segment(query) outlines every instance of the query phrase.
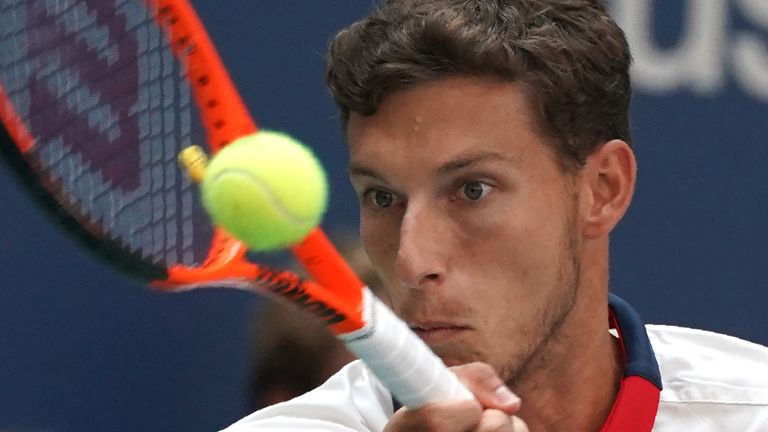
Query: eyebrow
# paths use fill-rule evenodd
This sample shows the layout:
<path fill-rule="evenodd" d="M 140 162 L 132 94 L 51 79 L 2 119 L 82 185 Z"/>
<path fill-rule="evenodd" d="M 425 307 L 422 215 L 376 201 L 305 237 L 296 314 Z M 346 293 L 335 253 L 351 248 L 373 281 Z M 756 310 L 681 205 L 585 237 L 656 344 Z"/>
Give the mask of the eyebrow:
<path fill-rule="evenodd" d="M 385 178 L 377 172 L 371 169 L 361 166 L 354 165 L 350 165 L 348 172 L 350 177 L 357 176 L 361 176 L 370 177 L 376 180 L 386 183 Z"/>
<path fill-rule="evenodd" d="M 440 166 L 437 171 L 439 175 L 443 175 L 485 162 L 494 161 L 503 161 L 512 162 L 509 158 L 500 153 L 491 151 L 480 151 L 463 155 L 451 161 L 449 161 Z"/>
<path fill-rule="evenodd" d="M 456 159 L 443 163 L 437 170 L 438 175 L 444 176 L 451 173 L 480 163 L 492 161 L 502 161 L 512 162 L 514 161 L 500 153 L 489 151 L 480 151 L 461 155 Z M 383 175 L 372 169 L 360 165 L 350 164 L 348 171 L 350 177 L 355 176 L 360 176 L 369 177 L 384 183 L 388 183 L 386 179 Z"/>

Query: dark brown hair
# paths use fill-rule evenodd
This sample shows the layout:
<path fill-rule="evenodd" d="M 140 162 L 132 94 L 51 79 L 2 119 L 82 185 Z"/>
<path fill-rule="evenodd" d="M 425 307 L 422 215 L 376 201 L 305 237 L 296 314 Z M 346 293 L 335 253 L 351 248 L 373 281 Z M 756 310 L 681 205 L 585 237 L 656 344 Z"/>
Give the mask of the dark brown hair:
<path fill-rule="evenodd" d="M 597 0 L 384 0 L 371 14 L 338 33 L 331 42 L 328 55 L 327 83 L 340 110 L 345 127 L 351 112 L 372 115 L 385 97 L 398 90 L 451 75 L 465 75 L 497 78 L 522 84 L 542 132 L 548 136 L 566 168 L 578 168 L 598 146 L 611 139 L 630 141 L 628 112 L 631 95 L 629 72 L 631 58 L 625 35 Z"/>

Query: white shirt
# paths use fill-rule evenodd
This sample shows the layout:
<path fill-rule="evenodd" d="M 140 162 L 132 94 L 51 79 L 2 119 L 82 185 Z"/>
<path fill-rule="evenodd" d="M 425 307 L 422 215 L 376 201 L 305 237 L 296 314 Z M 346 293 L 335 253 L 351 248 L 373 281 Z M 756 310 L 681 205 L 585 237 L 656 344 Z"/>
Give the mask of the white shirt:
<path fill-rule="evenodd" d="M 768 432 L 768 348 L 732 337 L 705 331 L 671 326 L 647 325 L 646 329 L 661 372 L 663 387 L 653 432 Z M 393 412 L 392 396 L 365 367 L 362 362 L 356 361 L 349 364 L 318 388 L 293 400 L 265 408 L 242 419 L 225 430 L 229 432 L 257 431 L 262 432 L 308 431 L 345 432 L 356 431 L 365 432 L 382 431 Z"/>
<path fill-rule="evenodd" d="M 695 432 L 701 431 L 768 432 L 768 348 L 733 337 L 695 329 L 656 325 L 647 325 L 646 329 L 659 364 L 663 385 L 656 421 L 653 428 L 653 432 L 670 432 L 674 431 Z"/>

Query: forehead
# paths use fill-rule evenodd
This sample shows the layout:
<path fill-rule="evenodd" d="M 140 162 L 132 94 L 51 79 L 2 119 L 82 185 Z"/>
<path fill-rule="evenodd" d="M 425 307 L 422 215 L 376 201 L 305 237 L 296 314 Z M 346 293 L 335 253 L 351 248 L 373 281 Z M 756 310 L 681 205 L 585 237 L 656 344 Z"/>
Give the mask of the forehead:
<path fill-rule="evenodd" d="M 381 163 L 398 158 L 411 162 L 418 161 L 426 166 L 432 163 L 438 164 L 462 154 L 491 151 L 503 154 L 510 159 L 523 159 L 532 152 L 550 153 L 543 136 L 539 133 L 527 98 L 520 85 L 512 82 L 473 77 L 452 77 L 418 85 L 389 95 L 373 115 L 363 116 L 353 113 L 350 117 L 347 129 L 351 163 L 364 165 Z"/>

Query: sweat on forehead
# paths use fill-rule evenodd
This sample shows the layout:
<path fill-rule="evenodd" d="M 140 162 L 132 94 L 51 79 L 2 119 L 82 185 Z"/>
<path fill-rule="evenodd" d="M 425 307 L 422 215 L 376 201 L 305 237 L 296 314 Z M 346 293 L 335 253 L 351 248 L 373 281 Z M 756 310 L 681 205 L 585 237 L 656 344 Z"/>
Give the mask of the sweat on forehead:
<path fill-rule="evenodd" d="M 443 79 L 394 93 L 386 99 L 376 113 L 368 116 L 352 114 L 347 131 L 350 153 L 350 173 L 385 180 L 403 166 L 408 166 L 422 172 L 429 172 L 438 177 L 470 168 L 502 163 L 508 166 L 520 165 L 528 153 L 544 149 L 550 160 L 559 161 L 532 119 L 530 107 L 517 84 L 469 77 Z"/>

